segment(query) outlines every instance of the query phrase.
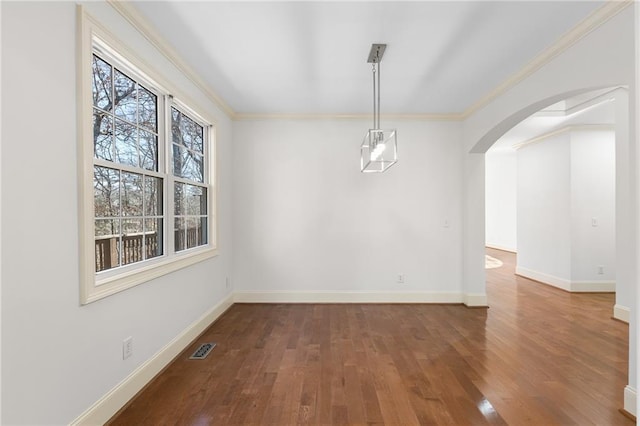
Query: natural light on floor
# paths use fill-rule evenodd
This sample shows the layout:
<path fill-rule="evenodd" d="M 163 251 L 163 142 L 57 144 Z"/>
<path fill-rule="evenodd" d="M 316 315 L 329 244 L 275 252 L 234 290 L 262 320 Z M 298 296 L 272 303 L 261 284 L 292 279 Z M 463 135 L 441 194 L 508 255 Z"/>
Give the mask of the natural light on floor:
<path fill-rule="evenodd" d="M 503 264 L 503 262 L 491 256 L 487 255 L 485 255 L 485 268 L 488 269 L 492 269 L 501 267 Z"/>

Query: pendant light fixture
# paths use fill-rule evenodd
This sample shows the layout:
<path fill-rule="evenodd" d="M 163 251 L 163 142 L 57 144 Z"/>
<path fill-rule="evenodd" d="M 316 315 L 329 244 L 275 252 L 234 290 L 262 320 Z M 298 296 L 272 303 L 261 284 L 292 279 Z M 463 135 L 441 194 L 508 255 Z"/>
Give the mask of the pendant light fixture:
<path fill-rule="evenodd" d="M 367 62 L 372 64 L 373 82 L 373 128 L 368 130 L 361 145 L 361 172 L 365 173 L 384 172 L 391 166 L 397 162 L 397 134 L 396 129 L 380 129 L 380 62 L 386 49 L 386 44 L 373 44 L 370 51 Z"/>

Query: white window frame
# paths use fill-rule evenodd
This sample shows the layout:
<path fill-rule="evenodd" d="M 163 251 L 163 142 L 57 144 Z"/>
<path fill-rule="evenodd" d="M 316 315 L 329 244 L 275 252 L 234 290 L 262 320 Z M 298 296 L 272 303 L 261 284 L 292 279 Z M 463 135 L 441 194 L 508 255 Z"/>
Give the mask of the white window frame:
<path fill-rule="evenodd" d="M 80 6 L 78 6 L 78 87 L 77 94 L 78 116 L 79 257 L 80 269 L 80 304 L 87 304 L 210 258 L 217 255 L 217 206 L 215 121 L 192 101 L 106 30 Z M 126 72 L 132 72 L 135 79 L 158 96 L 158 152 L 159 172 L 163 168 L 163 255 L 150 259 L 95 273 L 94 196 L 93 180 L 94 166 L 93 128 L 92 117 L 93 110 L 92 89 L 92 61 L 95 44 L 107 57 L 101 57 Z M 172 105 L 185 113 L 204 128 L 205 150 L 205 185 L 207 189 L 207 211 L 208 215 L 207 244 L 178 252 L 174 250 L 173 232 L 174 226 L 173 188 L 174 178 L 171 167 L 171 151 L 170 110 Z"/>

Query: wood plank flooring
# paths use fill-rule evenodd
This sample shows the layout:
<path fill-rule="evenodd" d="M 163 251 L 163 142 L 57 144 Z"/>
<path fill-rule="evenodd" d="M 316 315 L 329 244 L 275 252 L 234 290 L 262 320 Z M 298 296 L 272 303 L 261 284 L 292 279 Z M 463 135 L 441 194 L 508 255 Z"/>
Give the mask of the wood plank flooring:
<path fill-rule="evenodd" d="M 487 270 L 487 288 L 491 309 L 469 309 L 458 305 L 278 304 L 239 304 L 231 308 L 109 423 L 115 425 L 286 425 L 303 424 L 332 425 L 633 425 L 631 421 L 618 412 L 627 380 L 628 325 L 611 319 L 614 294 L 570 294 L 514 275 L 515 255 L 488 249 L 490 255 L 505 262 L 502 268 Z M 205 360 L 187 360 L 199 343 L 212 341 L 219 344 Z"/>

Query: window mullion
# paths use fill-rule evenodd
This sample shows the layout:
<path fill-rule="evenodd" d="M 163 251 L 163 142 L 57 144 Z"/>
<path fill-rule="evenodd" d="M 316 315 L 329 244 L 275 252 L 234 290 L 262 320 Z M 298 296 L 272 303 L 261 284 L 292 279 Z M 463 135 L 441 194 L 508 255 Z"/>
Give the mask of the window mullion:
<path fill-rule="evenodd" d="M 210 125 L 205 125 L 203 128 L 203 148 L 202 152 L 203 162 L 203 184 L 206 186 L 209 181 L 210 183 L 210 173 L 209 169 L 211 165 L 211 161 L 208 157 L 209 149 L 209 141 Z"/>
<path fill-rule="evenodd" d="M 111 133 L 111 143 L 112 159 L 115 160 L 116 158 L 116 132 L 115 109 L 115 86 L 114 81 L 115 71 L 115 67 L 111 64 L 110 68 L 111 70 L 111 86 L 110 91 L 111 101 L 111 107 L 109 113 L 112 124 Z"/>
<path fill-rule="evenodd" d="M 174 182 L 173 172 L 171 167 L 172 155 L 172 139 L 171 116 L 172 96 L 166 95 L 163 100 L 164 108 L 163 114 L 164 120 L 164 146 L 163 152 L 164 156 L 163 160 L 166 176 L 166 196 L 165 215 L 166 219 L 165 230 L 167 245 L 167 252 L 172 255 L 175 254 L 175 220 L 174 215 L 175 205 Z"/>
<path fill-rule="evenodd" d="M 118 252 L 118 257 L 119 261 L 118 266 L 123 266 L 123 242 L 122 238 L 123 232 L 123 213 L 122 194 L 123 190 L 122 177 L 122 172 L 120 169 L 118 172 L 118 207 L 119 211 L 118 218 L 118 232 L 119 230 L 118 241 L 119 243 L 117 248 Z"/>
<path fill-rule="evenodd" d="M 146 197 L 146 191 L 147 177 L 145 173 L 142 176 L 142 231 L 143 235 L 142 240 L 142 259 L 145 260 L 147 259 L 146 249 L 147 247 L 147 240 L 146 227 L 147 223 L 146 216 L 147 212 Z"/>
<path fill-rule="evenodd" d="M 174 181 L 177 182 L 187 184 L 192 186 L 196 186 L 204 188 L 207 188 L 209 185 L 206 183 L 201 182 L 187 179 L 188 178 L 183 178 L 175 176 L 173 176 Z"/>
<path fill-rule="evenodd" d="M 140 145 L 142 128 L 140 124 L 140 85 L 136 80 L 135 87 L 135 91 L 137 100 L 136 105 L 136 121 L 135 125 L 136 129 L 136 150 L 138 163 L 138 167 L 144 169 L 143 165 L 141 147 Z M 156 108 L 157 110 L 157 103 Z"/>
<path fill-rule="evenodd" d="M 111 161 L 100 159 L 94 158 L 94 165 L 112 169 L 122 170 L 122 171 L 131 173 L 148 175 L 155 177 L 163 178 L 165 174 L 156 171 L 134 167 L 129 165 L 117 163 Z"/>

